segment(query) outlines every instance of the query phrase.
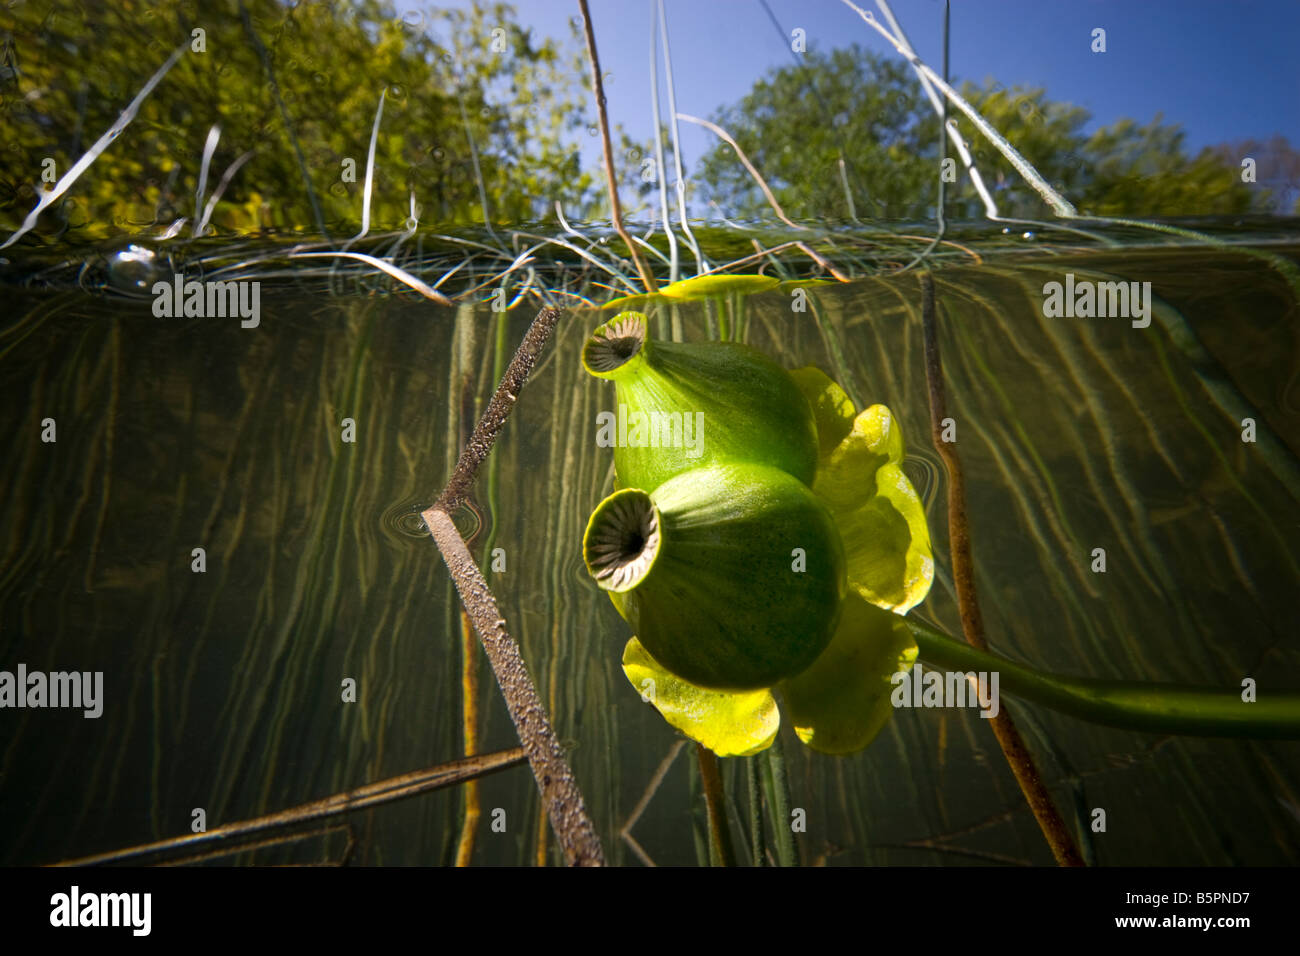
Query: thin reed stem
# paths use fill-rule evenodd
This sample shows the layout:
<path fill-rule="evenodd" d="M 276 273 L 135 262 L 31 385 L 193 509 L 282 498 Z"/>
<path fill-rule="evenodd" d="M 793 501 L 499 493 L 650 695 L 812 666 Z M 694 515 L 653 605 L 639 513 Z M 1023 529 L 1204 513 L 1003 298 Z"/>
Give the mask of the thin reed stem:
<path fill-rule="evenodd" d="M 943 434 L 947 417 L 946 400 L 937 335 L 933 279 L 928 272 L 921 275 L 926 371 L 930 402 L 932 439 L 949 472 L 948 495 L 949 535 L 954 577 L 963 629 L 967 642 L 982 652 L 988 649 L 978 600 L 965 504 L 964 477 L 960 460 L 952 443 L 944 440 Z M 1083 859 L 1008 711 L 1002 708 L 990 721 L 1001 749 L 1059 865 L 1064 866 L 1084 866 Z"/>
<path fill-rule="evenodd" d="M 610 200 L 613 225 L 628 249 L 647 294 L 659 290 L 655 279 L 623 224 L 621 204 L 619 197 L 603 83 L 592 23 L 587 0 L 579 0 L 592 72 L 593 91 L 596 99 L 603 149 L 604 162 Z"/>
<path fill-rule="evenodd" d="M 708 816 L 711 860 L 716 858 L 718 866 L 735 867 L 736 861 L 728 821 L 724 789 L 716 755 L 709 749 L 697 743 L 696 747 L 701 779 L 704 791 Z"/>

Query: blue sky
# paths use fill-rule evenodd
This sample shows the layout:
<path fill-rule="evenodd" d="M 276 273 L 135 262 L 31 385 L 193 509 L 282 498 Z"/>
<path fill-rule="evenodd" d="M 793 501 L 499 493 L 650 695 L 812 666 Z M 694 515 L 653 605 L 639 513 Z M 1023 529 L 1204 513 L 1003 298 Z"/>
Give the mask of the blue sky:
<path fill-rule="evenodd" d="M 1127 116 L 1146 123 L 1158 114 L 1186 129 L 1188 148 L 1280 133 L 1300 145 L 1300 0 L 952 0 L 950 52 L 952 77 L 980 81 L 989 75 L 1005 85 L 1045 86 L 1049 98 L 1082 105 L 1094 115 L 1090 129 Z M 778 34 L 759 0 L 665 0 L 679 111 L 705 117 L 740 99 L 766 70 L 792 63 L 788 37 L 794 27 L 805 29 L 810 45 L 829 48 L 857 42 L 869 49 L 897 57 L 892 47 L 840 0 L 767 0 L 785 35 Z M 652 136 L 648 73 L 651 0 L 589 0 L 603 70 L 612 76 L 606 91 L 611 117 L 640 142 Z M 920 56 L 937 70 L 941 67 L 942 0 L 895 0 L 891 6 Z M 542 35 L 568 38 L 568 20 L 579 12 L 577 0 L 521 0 L 515 4 L 520 22 Z M 683 151 L 688 166 L 715 142 L 710 132 L 682 123 Z M 1107 53 L 1090 52 L 1092 29 L 1106 29 Z M 598 164 L 597 140 L 592 138 L 587 161 Z M 876 12 L 874 0 L 859 0 L 859 6 Z"/>

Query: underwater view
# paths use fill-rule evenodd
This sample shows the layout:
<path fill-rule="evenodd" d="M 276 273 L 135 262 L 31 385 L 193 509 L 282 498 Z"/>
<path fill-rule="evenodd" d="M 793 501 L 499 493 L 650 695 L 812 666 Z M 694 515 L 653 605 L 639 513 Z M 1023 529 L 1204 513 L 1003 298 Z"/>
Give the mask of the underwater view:
<path fill-rule="evenodd" d="M 388 0 L 50 0 L 9 4 L 0 25 L 0 403 L 0 865 L 262 866 L 1289 867 L 1300 861 L 1300 160 L 1295 4 L 833 2 L 606 0 L 422 7 Z M 1192 64 L 1215 56 L 1214 93 Z M 1164 29 L 1177 9 L 1196 39 Z"/>

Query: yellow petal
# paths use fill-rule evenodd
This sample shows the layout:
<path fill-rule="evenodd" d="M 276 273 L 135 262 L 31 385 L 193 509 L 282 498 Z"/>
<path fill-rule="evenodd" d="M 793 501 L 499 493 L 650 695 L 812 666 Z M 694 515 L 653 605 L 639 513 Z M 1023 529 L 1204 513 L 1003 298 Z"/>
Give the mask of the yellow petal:
<path fill-rule="evenodd" d="M 902 614 L 919 604 L 929 592 L 934 572 L 931 544 L 921 499 L 900 467 L 905 451 L 901 431 L 888 407 L 875 404 L 857 416 L 851 431 L 819 467 L 813 488 L 830 506 L 845 546 L 849 586 L 873 605 Z"/>
<path fill-rule="evenodd" d="M 622 661 L 624 673 L 642 698 L 653 704 L 668 723 L 720 756 L 743 756 L 759 752 L 771 746 L 779 728 L 780 717 L 776 702 L 769 690 L 731 692 L 703 689 L 680 679 L 663 668 L 645 649 L 634 636 L 627 642 Z"/>
<path fill-rule="evenodd" d="M 781 684 L 781 690 L 798 737 L 809 747 L 827 754 L 850 754 L 867 747 L 892 715 L 893 674 L 910 670 L 919 652 L 911 633 L 900 616 L 874 607 L 852 594 L 846 599 L 838 629 L 829 646 L 809 669 Z"/>
<path fill-rule="evenodd" d="M 825 460 L 851 431 L 856 414 L 852 401 L 841 387 L 814 365 L 791 371 L 791 375 L 811 405 L 817 429 L 819 444 L 819 456 Z"/>

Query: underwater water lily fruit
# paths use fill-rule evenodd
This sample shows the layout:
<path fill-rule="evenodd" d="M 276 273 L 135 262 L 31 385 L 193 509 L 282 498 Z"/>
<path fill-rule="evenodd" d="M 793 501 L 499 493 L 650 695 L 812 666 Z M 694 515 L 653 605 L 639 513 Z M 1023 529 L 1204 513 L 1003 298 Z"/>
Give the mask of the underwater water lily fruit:
<path fill-rule="evenodd" d="M 677 474 L 723 462 L 742 461 L 775 467 L 810 485 L 814 477 L 818 458 L 818 436 L 809 401 L 789 372 L 763 353 L 744 344 L 727 342 L 683 343 L 655 341 L 648 337 L 645 316 L 635 312 L 622 312 L 596 329 L 583 347 L 582 362 L 589 374 L 615 382 L 617 404 L 616 435 L 611 435 L 619 486 L 651 491 Z"/>
<path fill-rule="evenodd" d="M 618 490 L 599 504 L 589 520 L 583 544 L 584 559 L 591 575 L 634 629 L 640 643 L 659 664 L 685 682 L 713 690 L 752 690 L 766 688 L 809 667 L 830 644 L 846 588 L 843 546 L 828 509 L 805 484 L 785 472 L 763 465 L 732 463 L 687 471 L 670 479 L 650 493 L 636 487 Z"/>
<path fill-rule="evenodd" d="M 828 754 L 855 753 L 868 745 L 892 716 L 892 678 L 914 666 L 918 647 L 902 616 L 927 596 L 935 571 L 923 503 L 903 471 L 904 443 L 897 419 L 883 404 L 859 411 L 840 386 L 814 366 L 787 372 L 756 350 L 725 343 L 686 345 L 648 340 L 644 315 L 625 311 L 597 329 L 584 347 L 583 364 L 591 374 L 616 381 L 619 402 L 649 416 L 705 412 L 707 453 L 688 455 L 671 444 L 615 445 L 616 491 L 596 506 L 582 543 L 587 570 L 634 629 L 621 658 L 627 680 L 671 725 L 721 757 L 754 754 L 772 745 L 784 709 L 802 743 Z"/>

